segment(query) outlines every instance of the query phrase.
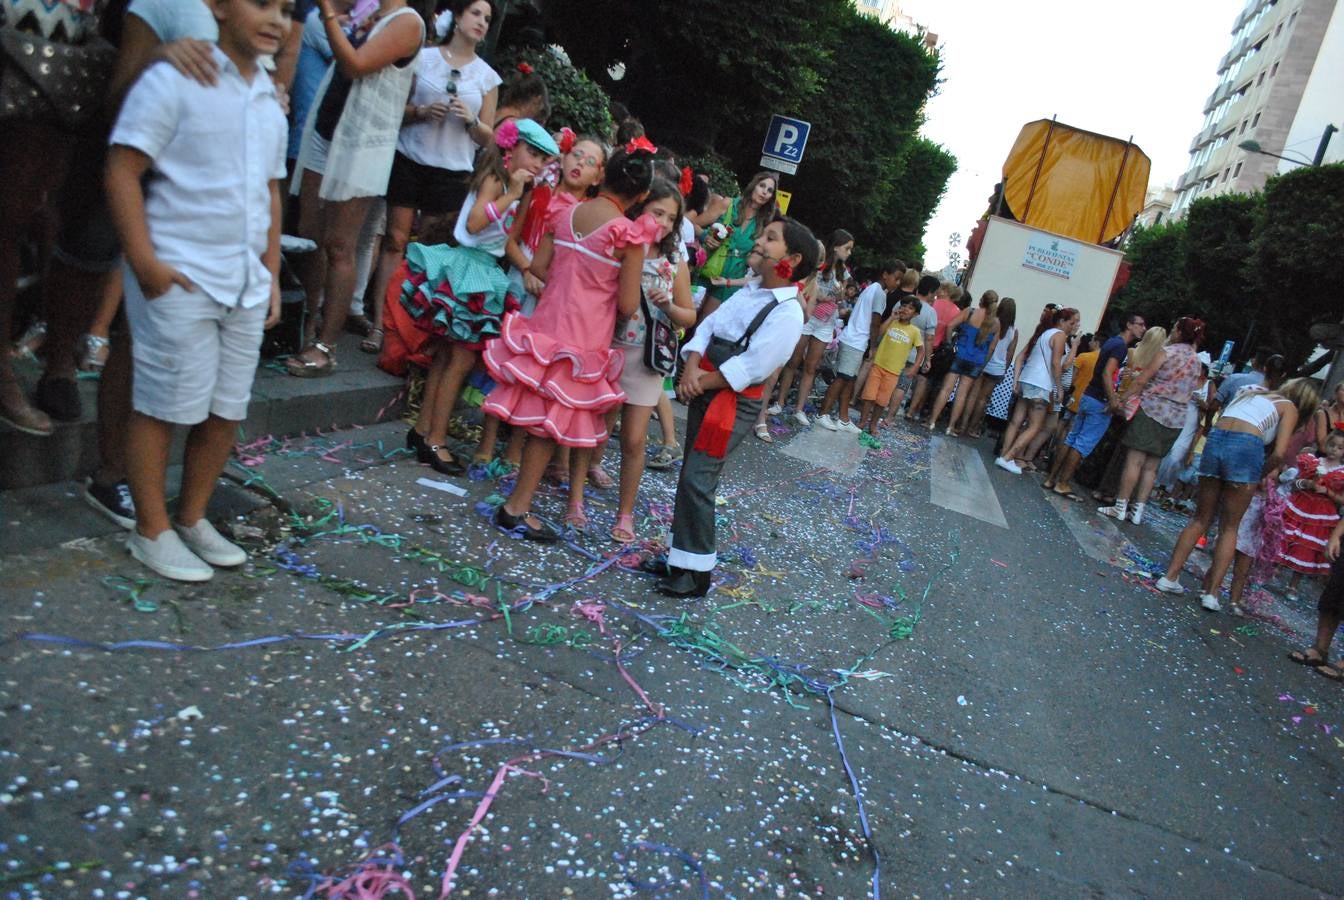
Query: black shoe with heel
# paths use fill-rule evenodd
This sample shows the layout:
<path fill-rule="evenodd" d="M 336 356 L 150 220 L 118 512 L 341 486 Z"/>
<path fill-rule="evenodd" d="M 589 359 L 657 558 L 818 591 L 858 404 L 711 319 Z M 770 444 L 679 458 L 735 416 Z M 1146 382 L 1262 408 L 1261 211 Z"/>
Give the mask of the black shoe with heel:
<path fill-rule="evenodd" d="M 541 528 L 531 526 L 527 521 L 527 513 L 516 516 L 509 514 L 502 505 L 496 509 L 493 519 L 494 524 L 512 538 L 529 540 L 542 543 L 555 543 L 560 539 L 560 535 L 543 523 Z"/>

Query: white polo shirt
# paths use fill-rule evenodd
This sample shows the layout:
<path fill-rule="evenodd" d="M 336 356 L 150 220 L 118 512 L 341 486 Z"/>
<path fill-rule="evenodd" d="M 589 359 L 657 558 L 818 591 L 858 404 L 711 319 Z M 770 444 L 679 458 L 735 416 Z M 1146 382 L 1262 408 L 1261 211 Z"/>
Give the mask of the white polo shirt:
<path fill-rule="evenodd" d="M 146 186 L 145 213 L 152 241 L 159 259 L 184 273 L 215 301 L 227 306 L 251 307 L 269 301 L 272 276 L 261 261 L 267 249 L 271 219 L 270 181 L 284 178 L 287 124 L 268 74 L 259 69 L 249 85 L 233 63 L 216 47 L 213 52 L 221 70 L 217 85 L 205 88 L 162 62 L 149 67 L 128 93 L 109 142 L 137 149 L 153 160 Z"/>

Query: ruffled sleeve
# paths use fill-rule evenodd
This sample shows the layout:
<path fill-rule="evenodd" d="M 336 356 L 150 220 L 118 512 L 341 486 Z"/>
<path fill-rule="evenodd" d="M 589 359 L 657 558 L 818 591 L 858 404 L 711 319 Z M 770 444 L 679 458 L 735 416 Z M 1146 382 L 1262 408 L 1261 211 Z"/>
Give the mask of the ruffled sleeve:
<path fill-rule="evenodd" d="M 1301 453 L 1296 460 L 1296 466 L 1299 471 L 1299 478 L 1313 478 L 1317 473 L 1319 461 L 1314 455 L 1307 453 Z"/>
<path fill-rule="evenodd" d="M 613 220 L 608 232 L 609 249 L 620 249 L 633 245 L 651 245 L 659 239 L 659 226 L 650 214 L 646 213 L 633 221 L 619 217 Z"/>
<path fill-rule="evenodd" d="M 1344 491 L 1344 466 L 1333 470 L 1325 475 L 1320 482 L 1325 489 L 1336 493 Z"/>
<path fill-rule="evenodd" d="M 557 233 L 562 222 L 567 220 L 568 215 L 578 201 L 569 193 L 562 191 L 555 191 L 550 198 L 546 210 L 544 232 Z"/>

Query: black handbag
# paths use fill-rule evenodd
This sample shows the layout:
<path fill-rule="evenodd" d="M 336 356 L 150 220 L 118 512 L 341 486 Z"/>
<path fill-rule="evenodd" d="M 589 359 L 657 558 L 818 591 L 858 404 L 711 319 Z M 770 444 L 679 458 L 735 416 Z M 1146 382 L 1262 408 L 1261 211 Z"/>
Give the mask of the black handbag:
<path fill-rule="evenodd" d="M 38 35 L 8 26 L 0 27 L 0 120 L 11 118 L 55 122 L 67 125 L 81 125 L 102 112 L 106 86 L 110 82 L 117 49 L 96 34 L 82 45 L 72 45 L 49 40 Z"/>
<path fill-rule="evenodd" d="M 711 338 L 704 355 L 718 370 L 730 359 L 744 352 L 749 347 L 751 338 L 781 301 L 776 299 L 762 308 L 741 336 L 732 341 L 716 336 Z"/>
<path fill-rule="evenodd" d="M 649 303 L 641 287 L 641 308 L 646 326 L 644 346 L 644 363 L 653 371 L 665 377 L 674 375 L 677 365 L 679 342 L 675 328 L 670 321 Z"/>

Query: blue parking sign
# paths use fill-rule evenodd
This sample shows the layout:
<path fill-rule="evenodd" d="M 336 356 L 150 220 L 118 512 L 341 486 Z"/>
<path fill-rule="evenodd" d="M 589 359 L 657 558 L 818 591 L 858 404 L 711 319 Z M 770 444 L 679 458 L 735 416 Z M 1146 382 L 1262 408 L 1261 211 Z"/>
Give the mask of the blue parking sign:
<path fill-rule="evenodd" d="M 761 164 L 766 167 L 790 174 L 796 173 L 797 166 L 801 162 L 810 131 L 810 123 L 799 119 L 774 114 L 771 120 L 763 147 Z"/>

